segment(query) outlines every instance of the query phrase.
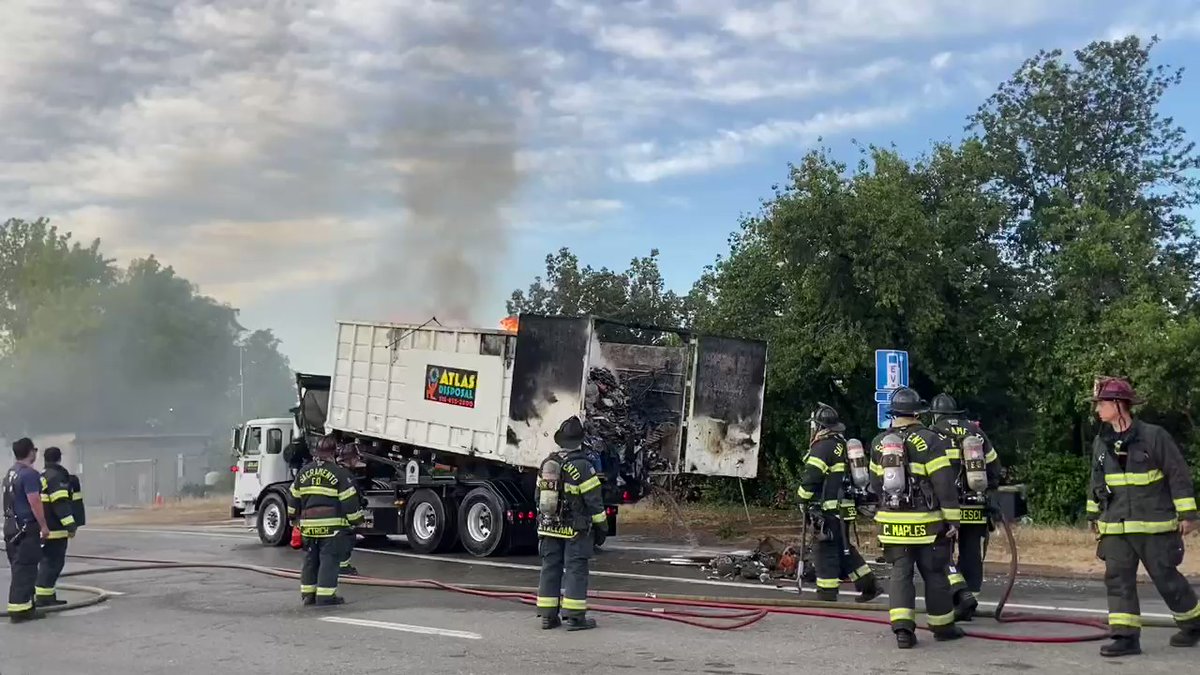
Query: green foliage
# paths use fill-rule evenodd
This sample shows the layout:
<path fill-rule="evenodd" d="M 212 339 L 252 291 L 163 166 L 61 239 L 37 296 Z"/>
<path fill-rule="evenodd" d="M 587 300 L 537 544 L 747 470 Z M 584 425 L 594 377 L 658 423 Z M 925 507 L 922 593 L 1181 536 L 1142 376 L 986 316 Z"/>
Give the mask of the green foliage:
<path fill-rule="evenodd" d="M 1132 38 L 1089 44 L 1068 59 L 1060 51 L 1043 51 L 1026 61 L 969 119 L 968 136 L 957 144 L 937 143 L 926 154 L 908 160 L 889 148 L 868 146 L 852 168 L 820 149 L 806 154 L 758 211 L 743 218 L 728 247 L 681 299 L 639 289 L 608 270 L 590 271 L 565 249 L 547 259 L 549 273 L 525 295 L 517 293 L 509 309 L 531 305 L 548 312 L 617 312 L 641 320 L 675 317 L 698 330 L 768 340 L 770 354 L 759 480 L 745 486 L 748 497 L 771 504 L 790 492 L 808 440 L 803 421 L 818 401 L 839 409 L 850 433 L 867 441 L 874 436 L 873 350 L 903 348 L 911 353 L 911 382 L 926 398 L 948 391 L 981 421 L 1016 479 L 1030 483 L 1035 519 L 1073 521 L 1083 507 L 1087 449 L 1097 429 L 1088 398 L 1096 375 L 1127 375 L 1147 402 L 1138 414 L 1164 425 L 1195 459 L 1200 450 L 1200 256 L 1188 209 L 1200 202 L 1199 157 L 1183 129 L 1158 113 L 1162 98 L 1182 80 L 1182 71 L 1151 63 L 1151 43 Z M 698 498 L 741 499 L 736 481 L 698 479 L 678 482 Z"/>
<path fill-rule="evenodd" d="M 1090 472 L 1088 457 L 1080 455 L 1049 452 L 1039 452 L 1023 458 L 1018 475 L 1019 480 L 1030 486 L 1028 497 L 1029 513 L 1036 522 L 1048 524 L 1077 524 L 1085 517 Z"/>
<path fill-rule="evenodd" d="M 0 422 L 7 434 L 70 431 L 213 431 L 227 427 L 239 413 L 239 345 L 244 348 L 248 401 L 265 414 L 280 415 L 295 403 L 287 360 L 278 351 L 279 342 L 267 331 L 247 333 L 237 322 L 237 310 L 200 295 L 192 284 L 152 257 L 132 261 L 125 270 L 116 268 L 100 254 L 98 241 L 84 249 L 41 219 L 32 223 L 9 219 L 0 230 L 0 277 L 7 280 L 0 317 L 8 341 L 0 353 Z"/>

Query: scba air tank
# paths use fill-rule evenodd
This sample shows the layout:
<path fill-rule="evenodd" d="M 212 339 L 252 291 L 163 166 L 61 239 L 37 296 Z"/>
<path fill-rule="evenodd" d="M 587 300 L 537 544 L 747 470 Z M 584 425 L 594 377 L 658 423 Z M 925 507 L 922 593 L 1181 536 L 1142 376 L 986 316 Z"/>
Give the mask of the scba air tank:
<path fill-rule="evenodd" d="M 551 457 L 543 462 L 540 469 L 538 483 L 538 508 L 539 514 L 545 517 L 551 517 L 556 516 L 559 508 L 559 498 L 561 475 L 561 464 L 556 457 Z"/>
<path fill-rule="evenodd" d="M 882 439 L 880 463 L 883 473 L 882 487 L 885 494 L 894 500 L 899 499 L 906 491 L 907 486 L 906 465 L 906 458 L 903 439 L 898 434 L 888 434 Z"/>
<path fill-rule="evenodd" d="M 986 461 L 983 440 L 977 435 L 969 435 L 962 440 L 962 461 L 968 489 L 977 493 L 984 493 L 987 488 Z"/>
<path fill-rule="evenodd" d="M 847 442 L 847 455 L 851 469 L 851 476 L 854 486 L 861 489 L 865 489 L 868 485 L 869 481 L 869 476 L 868 463 L 863 446 L 861 441 L 857 439 L 849 439 Z"/>

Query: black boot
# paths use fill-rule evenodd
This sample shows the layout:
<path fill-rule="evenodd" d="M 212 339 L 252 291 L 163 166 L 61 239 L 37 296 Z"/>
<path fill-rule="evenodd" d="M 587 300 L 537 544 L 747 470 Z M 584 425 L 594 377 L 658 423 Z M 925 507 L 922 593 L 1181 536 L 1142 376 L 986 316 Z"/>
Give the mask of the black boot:
<path fill-rule="evenodd" d="M 971 621 L 976 612 L 979 603 L 972 593 L 965 591 L 960 594 L 955 603 L 955 617 L 956 621 Z"/>
<path fill-rule="evenodd" d="M 541 628 L 544 630 L 554 629 L 562 625 L 562 621 L 557 613 L 552 615 L 541 617 Z"/>
<path fill-rule="evenodd" d="M 11 623 L 16 624 L 22 623 L 44 618 L 45 614 L 35 609 L 20 612 L 16 612 L 9 615 Z"/>
<path fill-rule="evenodd" d="M 359 576 L 360 574 L 358 570 L 352 565 L 347 565 L 339 568 L 339 576 Z"/>
<path fill-rule="evenodd" d="M 576 631 L 592 629 L 596 627 L 596 623 L 594 619 L 589 618 L 585 616 L 573 616 L 563 619 L 568 631 Z"/>
<path fill-rule="evenodd" d="M 1200 627 L 1185 627 L 1170 638 L 1170 645 L 1174 647 L 1193 647 L 1200 643 Z"/>
<path fill-rule="evenodd" d="M 315 604 L 316 600 L 315 593 L 302 593 L 302 604 L 306 606 L 310 606 Z"/>
<path fill-rule="evenodd" d="M 940 641 L 951 641 L 963 638 L 965 634 L 961 628 L 955 625 L 933 629 L 932 630 L 935 640 Z"/>
<path fill-rule="evenodd" d="M 856 602 L 861 603 L 869 602 L 880 595 L 882 591 L 874 575 L 872 574 L 862 580 L 863 586 L 858 597 L 856 598 Z"/>
<path fill-rule="evenodd" d="M 317 598 L 316 605 L 321 606 L 333 606 L 345 604 L 345 598 L 339 595 L 334 595 L 332 596 L 325 596 Z"/>
<path fill-rule="evenodd" d="M 917 639 L 915 634 L 913 631 L 906 629 L 900 629 L 895 631 L 898 648 L 903 649 L 910 649 L 917 645 Z"/>
<path fill-rule="evenodd" d="M 835 589 L 817 589 L 816 596 L 816 600 L 823 602 L 837 602 L 839 590 Z"/>
<path fill-rule="evenodd" d="M 68 604 L 65 600 L 60 600 L 53 596 L 34 600 L 35 607 L 49 607 L 60 606 Z"/>
<path fill-rule="evenodd" d="M 1137 636 L 1116 636 L 1111 643 L 1102 646 L 1100 652 L 1103 657 L 1117 657 L 1141 654 L 1140 643 L 1140 638 Z"/>

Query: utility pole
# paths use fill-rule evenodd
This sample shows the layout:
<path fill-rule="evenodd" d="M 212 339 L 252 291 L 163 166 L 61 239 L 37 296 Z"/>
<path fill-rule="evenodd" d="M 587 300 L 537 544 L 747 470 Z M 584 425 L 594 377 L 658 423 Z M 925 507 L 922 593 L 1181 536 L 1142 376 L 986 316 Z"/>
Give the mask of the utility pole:
<path fill-rule="evenodd" d="M 240 405 L 240 412 L 239 419 L 244 421 L 245 415 L 244 377 L 244 345 L 239 344 L 239 383 Z"/>

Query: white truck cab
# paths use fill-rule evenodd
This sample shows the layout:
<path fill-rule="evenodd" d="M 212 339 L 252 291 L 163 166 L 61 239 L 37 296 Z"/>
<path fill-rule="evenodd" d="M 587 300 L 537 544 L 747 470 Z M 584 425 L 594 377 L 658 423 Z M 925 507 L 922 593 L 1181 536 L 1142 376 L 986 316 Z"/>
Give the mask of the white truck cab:
<path fill-rule="evenodd" d="M 297 432 L 294 419 L 289 417 L 251 419 L 232 429 L 232 447 L 236 462 L 232 469 L 235 474 L 232 517 L 250 516 L 254 514 L 259 497 L 266 486 L 290 480 L 290 469 L 283 452 L 296 436 Z M 284 523 L 283 514 L 264 514 L 267 518 L 264 526 L 278 528 Z"/>

